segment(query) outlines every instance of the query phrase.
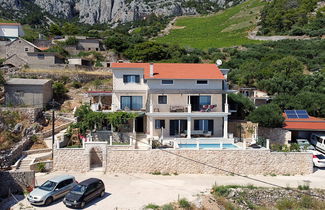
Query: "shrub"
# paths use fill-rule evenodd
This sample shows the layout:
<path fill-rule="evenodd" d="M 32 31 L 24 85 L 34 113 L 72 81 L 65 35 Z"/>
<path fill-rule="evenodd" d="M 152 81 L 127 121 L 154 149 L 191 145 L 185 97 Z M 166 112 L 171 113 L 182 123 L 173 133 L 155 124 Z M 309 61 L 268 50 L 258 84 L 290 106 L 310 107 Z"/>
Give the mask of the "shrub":
<path fill-rule="evenodd" d="M 81 83 L 82 82 L 77 81 L 73 81 L 72 86 L 73 87 L 77 89 L 78 89 L 82 86 Z"/>
<path fill-rule="evenodd" d="M 277 105 L 273 104 L 268 104 L 266 105 L 262 105 L 260 106 L 252 112 L 251 112 L 247 118 L 249 120 L 255 123 L 259 123 L 260 126 L 267 127 L 272 127 L 270 128 L 277 127 L 282 127 L 284 121 L 284 117 L 282 115 L 282 111 Z"/>
<path fill-rule="evenodd" d="M 62 101 L 62 98 L 63 100 L 66 96 L 66 92 L 67 94 L 68 90 L 62 82 L 54 82 L 53 87 L 52 85 L 53 91 L 53 98 L 58 101 Z"/>
<path fill-rule="evenodd" d="M 150 203 L 151 204 L 149 204 L 144 208 L 147 209 L 157 209 L 160 207 L 158 205 Z"/>
<path fill-rule="evenodd" d="M 298 188 L 300 190 L 309 190 L 310 189 L 309 185 L 299 185 Z"/>
<path fill-rule="evenodd" d="M 162 210 L 174 210 L 174 206 L 173 208 L 172 204 L 166 204 L 162 206 Z"/>
<path fill-rule="evenodd" d="M 46 163 L 37 163 L 36 166 L 37 171 L 41 172 L 45 172 L 46 171 L 45 164 Z"/>
<path fill-rule="evenodd" d="M 297 207 L 296 205 L 296 201 L 293 199 L 291 199 L 285 198 L 280 200 L 276 203 L 276 207 L 280 210 L 294 209 L 298 209 L 295 207 Z"/>
<path fill-rule="evenodd" d="M 188 202 L 186 198 L 183 198 L 179 200 L 178 203 L 181 208 L 187 208 L 187 209 L 191 207 L 191 203 L 190 205 L 189 200 Z"/>

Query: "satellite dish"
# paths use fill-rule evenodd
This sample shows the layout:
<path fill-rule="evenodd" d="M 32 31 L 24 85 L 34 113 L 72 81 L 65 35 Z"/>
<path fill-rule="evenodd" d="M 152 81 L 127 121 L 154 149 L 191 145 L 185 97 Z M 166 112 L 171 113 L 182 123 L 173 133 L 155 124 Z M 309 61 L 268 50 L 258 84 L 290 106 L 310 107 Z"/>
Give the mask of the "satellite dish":
<path fill-rule="evenodd" d="M 218 66 L 221 66 L 222 64 L 222 60 L 218 59 L 216 62 L 217 67 Z"/>

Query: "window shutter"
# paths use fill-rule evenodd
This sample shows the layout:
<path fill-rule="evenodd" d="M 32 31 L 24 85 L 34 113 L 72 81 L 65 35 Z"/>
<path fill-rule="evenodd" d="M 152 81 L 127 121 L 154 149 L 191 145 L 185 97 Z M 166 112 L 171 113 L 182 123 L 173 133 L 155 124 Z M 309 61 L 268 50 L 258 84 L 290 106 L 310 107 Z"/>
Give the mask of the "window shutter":
<path fill-rule="evenodd" d="M 126 83 L 127 83 L 127 76 L 125 75 L 123 75 L 123 82 Z"/>
<path fill-rule="evenodd" d="M 208 131 L 211 131 L 213 135 L 213 123 L 214 125 L 213 120 L 208 120 Z"/>

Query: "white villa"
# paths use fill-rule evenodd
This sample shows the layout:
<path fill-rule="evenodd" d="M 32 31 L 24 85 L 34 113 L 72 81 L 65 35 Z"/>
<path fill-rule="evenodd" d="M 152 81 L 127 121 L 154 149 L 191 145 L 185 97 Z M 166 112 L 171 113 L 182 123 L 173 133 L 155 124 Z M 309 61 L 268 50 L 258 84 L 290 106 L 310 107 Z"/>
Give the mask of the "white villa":
<path fill-rule="evenodd" d="M 90 92 L 89 94 L 95 98 L 97 95 L 96 104 L 92 105 L 93 110 L 98 111 L 98 108 L 103 111 L 117 111 L 121 110 L 141 113 L 134 121 L 133 131 L 138 136 L 145 136 L 149 139 L 160 139 L 183 138 L 189 139 L 196 138 L 217 138 L 228 139 L 228 117 L 230 114 L 228 108 L 227 95 L 230 91 L 227 84 L 225 76 L 219 68 L 214 64 L 203 64 L 149 63 L 114 63 L 111 65 L 113 74 L 113 92 Z M 103 101 L 111 102 L 111 105 L 103 104 Z"/>
<path fill-rule="evenodd" d="M 0 23 L 0 38 L 7 38 L 11 40 L 12 41 L 20 37 L 24 36 L 24 32 L 22 28 L 21 24 L 17 23 Z"/>

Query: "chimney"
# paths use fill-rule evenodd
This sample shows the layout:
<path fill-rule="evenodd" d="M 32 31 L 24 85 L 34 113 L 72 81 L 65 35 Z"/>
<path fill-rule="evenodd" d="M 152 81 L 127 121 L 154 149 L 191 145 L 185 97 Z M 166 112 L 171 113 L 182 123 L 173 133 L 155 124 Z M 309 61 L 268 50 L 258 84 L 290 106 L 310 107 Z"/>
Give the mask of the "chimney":
<path fill-rule="evenodd" d="M 154 64 L 152 63 L 150 63 L 150 77 L 153 77 L 154 75 Z"/>

